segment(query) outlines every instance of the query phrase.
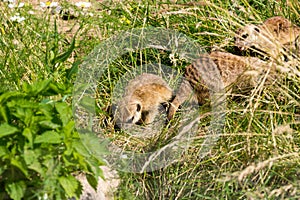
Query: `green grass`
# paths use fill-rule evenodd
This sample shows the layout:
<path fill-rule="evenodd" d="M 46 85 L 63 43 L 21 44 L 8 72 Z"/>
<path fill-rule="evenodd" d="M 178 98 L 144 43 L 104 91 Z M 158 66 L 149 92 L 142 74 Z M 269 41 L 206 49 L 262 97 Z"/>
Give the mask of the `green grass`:
<path fill-rule="evenodd" d="M 237 29 L 247 23 L 260 23 L 271 16 L 282 15 L 300 26 L 299 15 L 300 4 L 296 1 L 223 1 L 192 3 L 185 1 L 151 1 L 110 3 L 106 2 L 95 4 L 88 10 L 93 16 L 80 16 L 75 19 L 64 21 L 57 15 L 52 15 L 50 11 L 44 12 L 35 11 L 34 15 L 28 14 L 28 10 L 34 10 L 29 3 L 22 8 L 10 9 L 1 1 L 0 22 L 0 94 L 15 90 L 22 91 L 27 83 L 32 84 L 38 81 L 51 78 L 59 88 L 65 91 L 49 97 L 53 101 L 65 100 L 71 107 L 71 93 L 76 76 L 76 71 L 86 56 L 100 43 L 124 30 L 145 27 L 161 27 L 176 30 L 195 40 L 208 52 L 212 50 L 221 50 L 239 54 L 234 45 L 234 34 Z M 299 75 L 291 73 L 288 77 L 285 73 L 278 73 L 277 80 L 273 80 L 272 84 L 264 84 L 239 99 L 228 96 L 224 131 L 217 143 L 203 159 L 198 156 L 204 138 L 200 135 L 196 136 L 192 146 L 178 158 L 178 162 L 156 171 L 139 174 L 120 172 L 121 183 L 115 195 L 115 199 L 299 199 L 300 193 L 299 180 L 299 148 L 300 90 Z M 133 68 L 150 63 L 160 63 L 169 66 L 181 73 L 188 62 L 179 59 L 175 64 L 170 59 L 170 52 L 152 49 L 144 49 L 123 55 L 114 61 L 99 80 L 97 107 L 99 115 L 99 127 L 104 130 L 106 135 L 125 148 L 141 151 L 151 140 L 132 139 L 127 135 L 114 129 L 114 125 L 109 113 L 114 87 L 126 72 L 132 73 Z M 11 22 L 10 17 L 18 13 L 26 18 L 22 23 Z M 200 121 L 201 130 L 207 128 L 207 120 Z M 70 4 L 63 2 L 64 7 L 69 8 Z M 154 141 L 163 145 L 165 141 Z M 291 66 L 297 71 L 297 66 Z"/>

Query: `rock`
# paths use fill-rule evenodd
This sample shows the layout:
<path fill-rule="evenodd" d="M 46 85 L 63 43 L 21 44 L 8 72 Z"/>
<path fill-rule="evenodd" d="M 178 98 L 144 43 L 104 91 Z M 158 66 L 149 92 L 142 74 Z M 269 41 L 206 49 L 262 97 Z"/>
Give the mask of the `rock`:
<path fill-rule="evenodd" d="M 85 175 L 86 174 L 81 174 L 75 177 L 81 182 L 81 183 L 83 187 L 82 195 L 80 196 L 80 200 L 109 200 L 113 199 L 113 193 L 117 188 L 120 182 L 120 180 L 116 171 L 106 166 L 102 166 L 100 167 L 103 171 L 103 175 L 104 173 L 105 180 L 104 180 L 100 177 L 99 176 L 97 190 L 96 192 L 89 184 Z"/>

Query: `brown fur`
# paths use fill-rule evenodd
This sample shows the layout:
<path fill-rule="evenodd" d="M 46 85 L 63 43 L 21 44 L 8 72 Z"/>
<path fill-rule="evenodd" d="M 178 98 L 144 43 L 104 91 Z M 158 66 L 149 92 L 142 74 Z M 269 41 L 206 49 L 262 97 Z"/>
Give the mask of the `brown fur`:
<path fill-rule="evenodd" d="M 162 78 L 158 76 L 153 74 L 143 73 L 130 81 L 125 89 L 125 92 L 122 99 L 119 101 L 117 110 L 115 114 L 116 121 L 121 127 L 128 126 L 133 124 L 138 123 L 148 124 L 154 121 L 154 119 L 158 112 L 158 108 L 161 103 L 168 102 L 172 97 L 172 89 L 168 85 Z"/>
<path fill-rule="evenodd" d="M 241 49 L 241 50 L 245 50 L 251 47 L 255 47 L 257 49 L 261 50 L 266 53 L 270 56 L 274 58 L 278 58 L 278 55 L 285 54 L 283 47 L 292 44 L 300 34 L 300 27 L 293 24 L 288 20 L 283 17 L 279 16 L 275 16 L 268 19 L 262 24 L 256 25 L 250 24 L 238 30 L 237 30 L 236 34 L 235 45 Z"/>
<path fill-rule="evenodd" d="M 168 114 L 168 119 L 172 118 L 180 105 L 191 97 L 190 102 L 195 102 L 201 105 L 207 102 L 209 98 L 209 89 L 218 89 L 219 85 L 215 85 L 221 81 L 217 80 L 217 73 L 220 73 L 222 81 L 225 87 L 229 90 L 229 86 L 235 83 L 240 87 L 245 87 L 245 76 L 247 76 L 247 72 L 252 71 L 258 72 L 266 66 L 266 62 L 263 61 L 255 57 L 246 57 L 234 55 L 230 53 L 222 52 L 212 52 L 209 56 L 205 55 L 201 56 L 196 62 L 186 67 L 184 75 L 184 79 L 180 86 L 178 91 L 174 99 L 171 104 Z M 213 65 L 217 65 L 216 66 L 219 72 L 215 71 Z M 238 80 L 240 76 L 244 76 L 240 80 L 240 83 Z M 204 76 L 205 82 L 203 79 Z"/>
<path fill-rule="evenodd" d="M 300 33 L 300 27 L 297 26 L 293 24 L 287 19 L 283 17 L 279 16 L 275 16 L 268 19 L 263 23 L 263 27 L 264 25 L 276 39 L 277 41 L 278 39 L 279 43 L 284 45 L 292 42 L 295 41 L 295 40 Z"/>

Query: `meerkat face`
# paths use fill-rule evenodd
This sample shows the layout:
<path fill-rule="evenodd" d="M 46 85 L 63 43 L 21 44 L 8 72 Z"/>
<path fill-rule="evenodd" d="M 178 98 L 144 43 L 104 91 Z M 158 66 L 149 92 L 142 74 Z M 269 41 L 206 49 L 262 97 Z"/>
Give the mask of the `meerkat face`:
<path fill-rule="evenodd" d="M 242 50 L 245 50 L 251 47 L 259 47 L 259 45 L 261 41 L 261 29 L 257 26 L 250 24 L 251 25 L 246 25 L 246 26 L 238 30 L 235 39 L 235 45 Z"/>
<path fill-rule="evenodd" d="M 131 103 L 125 108 L 127 113 L 126 114 L 124 117 L 124 122 L 130 124 L 135 124 L 141 119 L 142 113 L 142 107 L 140 103 L 141 102 L 133 102 Z"/>
<path fill-rule="evenodd" d="M 132 101 L 128 102 L 124 101 L 119 104 L 115 114 L 116 121 L 119 126 L 122 127 L 128 127 L 139 122 L 141 120 L 142 114 L 142 107 L 141 102 L 137 101 Z"/>

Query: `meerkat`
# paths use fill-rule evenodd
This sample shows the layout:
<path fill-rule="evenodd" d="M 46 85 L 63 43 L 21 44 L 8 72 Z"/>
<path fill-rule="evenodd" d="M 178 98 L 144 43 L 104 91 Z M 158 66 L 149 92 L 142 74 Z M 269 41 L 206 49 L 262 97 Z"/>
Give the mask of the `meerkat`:
<path fill-rule="evenodd" d="M 178 108 L 181 105 L 187 100 L 192 103 L 197 103 L 201 105 L 209 101 L 209 90 L 218 90 L 219 85 L 220 81 L 222 81 L 225 89 L 229 91 L 231 85 L 235 84 L 242 89 L 247 85 L 244 80 L 252 76 L 256 77 L 266 68 L 267 64 L 266 62 L 255 57 L 251 57 L 239 56 L 224 52 L 220 52 L 216 51 L 211 53 L 208 55 L 204 55 L 197 59 L 195 63 L 187 66 L 184 73 L 184 78 L 172 102 L 168 112 L 168 120 L 172 119 Z M 216 68 L 212 65 L 216 65 L 218 72 L 214 69 Z M 203 75 L 205 75 L 205 81 L 202 79 Z M 216 80 L 219 76 L 222 80 Z M 249 83 L 250 87 L 253 84 Z M 204 71 L 204 74 L 202 71 L 202 74 L 200 70 Z M 218 74 L 216 73 L 220 73 L 220 77 Z M 236 81 L 239 79 L 241 81 Z"/>
<path fill-rule="evenodd" d="M 288 53 L 284 50 L 290 47 L 299 35 L 300 33 L 300 27 L 293 24 L 287 19 L 283 17 L 279 16 L 275 16 L 270 18 L 266 20 L 261 24 L 257 25 L 250 24 L 243 27 L 237 30 L 235 40 L 235 45 L 242 50 L 245 50 L 249 48 L 254 47 L 262 51 L 275 59 L 279 55 Z"/>
<path fill-rule="evenodd" d="M 147 125 L 153 122 L 159 110 L 159 105 L 164 103 L 168 103 L 172 97 L 173 91 L 163 79 L 157 75 L 146 73 L 144 73 L 129 81 L 129 82 L 125 89 L 124 95 L 117 105 L 115 116 L 117 124 L 122 127 L 128 127 L 134 124 L 143 124 Z"/>

